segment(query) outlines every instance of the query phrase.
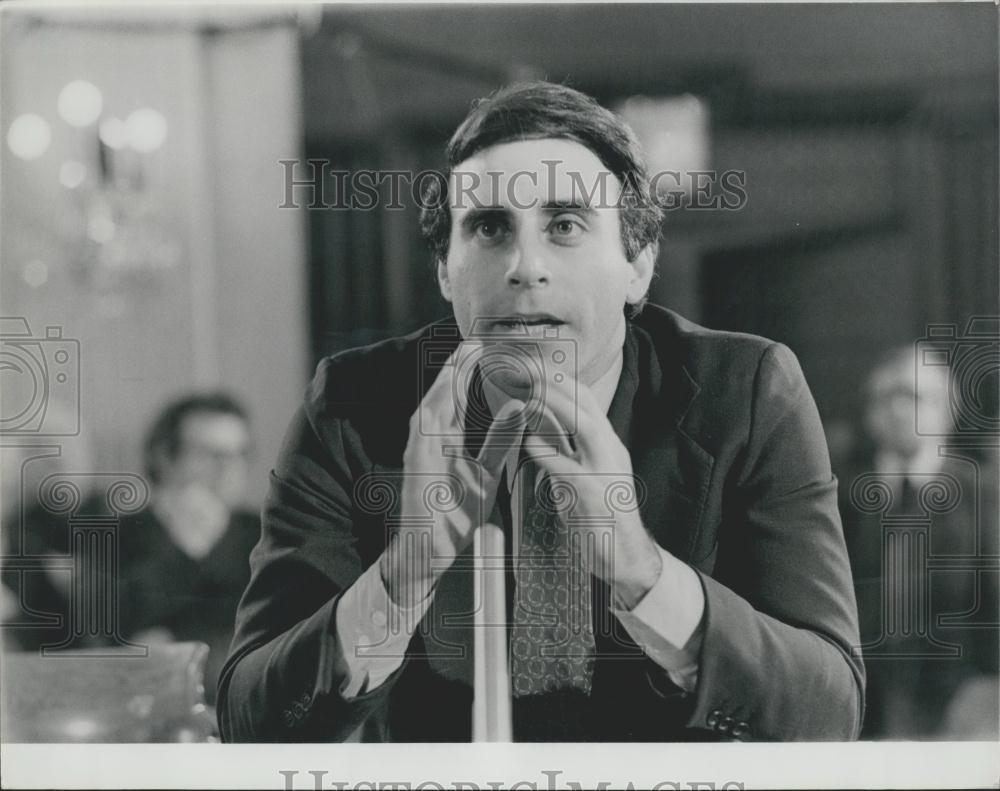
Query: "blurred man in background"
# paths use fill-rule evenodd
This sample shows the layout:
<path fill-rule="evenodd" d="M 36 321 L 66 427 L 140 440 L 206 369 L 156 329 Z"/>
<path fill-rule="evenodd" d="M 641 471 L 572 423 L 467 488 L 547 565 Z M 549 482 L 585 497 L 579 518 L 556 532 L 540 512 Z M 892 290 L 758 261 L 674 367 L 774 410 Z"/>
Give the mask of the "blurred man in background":
<path fill-rule="evenodd" d="M 841 486 L 841 507 L 856 586 L 868 681 L 867 710 L 863 737 L 877 739 L 997 738 L 997 571 L 975 571 L 971 560 L 963 569 L 961 559 L 997 554 L 996 515 L 996 471 L 947 446 L 953 427 L 950 372 L 947 366 L 919 364 L 913 344 L 890 350 L 874 367 L 865 382 L 863 428 L 852 467 Z M 868 509 L 863 493 L 851 481 L 884 484 L 889 495 L 884 508 Z M 950 567 L 931 570 L 928 563 L 950 557 Z M 899 526 L 914 525 L 905 538 Z M 929 608 L 918 598 L 927 591 Z M 903 556 L 901 541 L 911 541 Z"/>
<path fill-rule="evenodd" d="M 210 703 L 214 698 L 216 680 L 232 634 L 237 602 L 249 579 L 249 554 L 259 535 L 258 516 L 243 509 L 247 491 L 247 465 L 252 443 L 247 412 L 233 397 L 223 393 L 189 395 L 168 405 L 156 418 L 147 436 L 143 452 L 152 495 L 147 509 L 123 520 L 120 530 L 120 625 L 123 634 L 135 641 L 204 641 L 210 649 L 205 676 L 206 693 Z"/>

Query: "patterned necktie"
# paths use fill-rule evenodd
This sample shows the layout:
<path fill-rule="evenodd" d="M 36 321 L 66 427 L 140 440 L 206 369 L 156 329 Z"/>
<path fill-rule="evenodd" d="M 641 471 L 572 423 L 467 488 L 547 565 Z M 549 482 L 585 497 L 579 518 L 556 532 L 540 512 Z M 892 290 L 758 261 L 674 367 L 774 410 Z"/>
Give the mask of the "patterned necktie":
<path fill-rule="evenodd" d="M 532 461 L 524 461 L 517 477 L 519 507 L 515 507 L 512 515 L 515 532 L 515 585 L 510 642 L 512 687 L 515 698 L 573 689 L 590 695 L 594 663 L 595 645 L 592 618 L 591 575 L 582 562 L 579 537 L 559 519 L 554 500 L 559 492 L 553 492 L 548 476 L 539 475 L 539 469 Z"/>

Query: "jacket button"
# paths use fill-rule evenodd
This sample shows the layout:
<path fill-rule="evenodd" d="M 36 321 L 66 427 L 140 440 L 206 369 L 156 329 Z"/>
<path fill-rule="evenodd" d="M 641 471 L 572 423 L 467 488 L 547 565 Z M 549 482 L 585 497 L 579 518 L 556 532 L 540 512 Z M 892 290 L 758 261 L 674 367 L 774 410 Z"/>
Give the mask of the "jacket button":
<path fill-rule="evenodd" d="M 748 724 L 744 721 L 740 721 L 733 727 L 731 732 L 733 736 L 738 738 L 744 736 L 748 732 L 749 728 Z"/>
<path fill-rule="evenodd" d="M 709 728 L 716 728 L 716 727 L 723 715 L 720 710 L 715 710 L 709 714 L 706 723 Z"/>
<path fill-rule="evenodd" d="M 734 725 L 736 721 L 731 717 L 726 717 L 718 724 L 717 729 L 721 733 L 729 733 Z"/>

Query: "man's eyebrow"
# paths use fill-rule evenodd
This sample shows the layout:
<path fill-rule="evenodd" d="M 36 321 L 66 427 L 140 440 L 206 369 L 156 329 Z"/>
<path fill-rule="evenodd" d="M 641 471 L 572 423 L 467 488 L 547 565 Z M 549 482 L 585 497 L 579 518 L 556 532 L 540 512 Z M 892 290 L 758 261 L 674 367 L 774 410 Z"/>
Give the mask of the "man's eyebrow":
<path fill-rule="evenodd" d="M 507 208 L 500 206 L 477 206 L 469 209 L 461 219 L 460 224 L 464 230 L 471 231 L 476 222 L 483 220 L 497 220 L 506 219 L 510 216 Z"/>
<path fill-rule="evenodd" d="M 596 214 L 596 210 L 585 201 L 576 199 L 562 200 L 557 199 L 544 202 L 541 207 L 543 211 L 554 213 L 562 211 L 571 211 L 587 215 L 592 215 Z"/>

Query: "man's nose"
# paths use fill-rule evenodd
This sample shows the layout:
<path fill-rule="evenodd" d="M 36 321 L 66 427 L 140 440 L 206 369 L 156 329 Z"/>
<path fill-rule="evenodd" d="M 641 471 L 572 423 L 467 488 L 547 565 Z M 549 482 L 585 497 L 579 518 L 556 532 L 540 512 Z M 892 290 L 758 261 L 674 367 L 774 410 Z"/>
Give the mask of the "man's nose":
<path fill-rule="evenodd" d="M 513 288 L 531 288 L 548 285 L 550 278 L 550 273 L 544 243 L 533 238 L 528 234 L 524 234 L 518 241 L 510 265 L 506 274 L 507 284 Z"/>

